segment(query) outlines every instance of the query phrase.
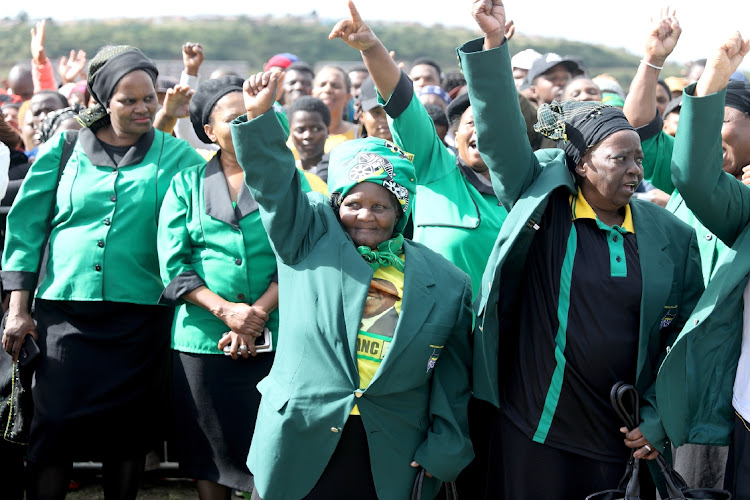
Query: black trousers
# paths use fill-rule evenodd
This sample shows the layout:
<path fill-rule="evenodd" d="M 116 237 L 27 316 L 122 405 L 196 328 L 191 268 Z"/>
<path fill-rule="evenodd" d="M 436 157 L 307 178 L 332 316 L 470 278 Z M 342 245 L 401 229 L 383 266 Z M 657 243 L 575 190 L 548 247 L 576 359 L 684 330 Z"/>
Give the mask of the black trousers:
<path fill-rule="evenodd" d="M 732 493 L 734 500 L 750 500 L 750 423 L 746 421 L 735 411 L 735 420 L 734 429 L 730 445 L 725 478 L 724 488 Z"/>
<path fill-rule="evenodd" d="M 625 460 L 621 463 L 608 463 L 535 442 L 522 433 L 502 412 L 497 412 L 493 422 L 489 448 L 489 471 L 487 483 L 486 499 L 499 500 L 557 500 L 584 499 L 588 495 L 604 490 L 616 488 L 625 471 Z M 641 467 L 642 499 L 655 499 L 655 487 L 643 483 L 650 480 L 647 467 Z"/>

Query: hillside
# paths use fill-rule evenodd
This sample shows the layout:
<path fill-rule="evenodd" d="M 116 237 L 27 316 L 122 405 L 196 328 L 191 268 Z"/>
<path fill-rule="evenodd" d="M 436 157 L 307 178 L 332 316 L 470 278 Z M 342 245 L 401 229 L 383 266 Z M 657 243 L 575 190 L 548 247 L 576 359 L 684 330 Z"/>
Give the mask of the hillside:
<path fill-rule="evenodd" d="M 359 59 L 354 51 L 341 42 L 326 39 L 332 24 L 313 18 L 250 18 L 245 16 L 229 18 L 163 18 L 144 21 L 125 20 L 87 21 L 60 23 L 48 20 L 46 43 L 47 55 L 54 61 L 74 48 L 85 50 L 91 58 L 100 46 L 107 44 L 133 44 L 155 60 L 181 60 L 181 43 L 187 41 L 198 41 L 203 44 L 208 61 L 246 61 L 250 71 L 258 71 L 272 54 L 290 51 L 312 65 L 325 61 L 354 62 Z M 374 24 L 373 28 L 386 46 L 395 51 L 397 59 L 408 62 L 420 56 L 429 56 L 438 61 L 446 72 L 457 69 L 455 47 L 478 35 L 469 29 L 435 26 L 427 27 L 414 23 L 395 23 L 391 24 Z M 606 72 L 616 77 L 626 86 L 634 74 L 640 58 L 623 50 L 577 42 L 525 36 L 517 34 L 510 43 L 512 53 L 531 47 L 540 52 L 554 51 L 562 55 L 577 55 L 583 58 L 593 75 Z M 0 24 L 4 36 L 0 40 L 0 73 L 3 77 L 11 65 L 29 59 L 29 30 L 32 25 L 28 20 L 5 18 Z M 679 74 L 680 66 L 672 65 L 665 68 L 664 75 Z"/>

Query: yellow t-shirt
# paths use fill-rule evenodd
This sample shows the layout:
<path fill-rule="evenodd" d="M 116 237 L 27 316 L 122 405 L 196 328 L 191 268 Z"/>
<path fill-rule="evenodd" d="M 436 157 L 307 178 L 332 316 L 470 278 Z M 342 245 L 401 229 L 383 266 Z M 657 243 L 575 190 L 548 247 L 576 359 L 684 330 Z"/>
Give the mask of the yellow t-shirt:
<path fill-rule="evenodd" d="M 403 293 L 404 277 L 403 273 L 392 266 L 378 268 L 373 275 L 364 310 L 356 343 L 358 372 L 360 380 L 359 388 L 363 390 L 369 386 L 387 355 L 389 351 L 400 315 Z M 350 414 L 358 415 L 359 411 L 356 405 Z M 399 257 L 403 260 L 403 255 Z"/>

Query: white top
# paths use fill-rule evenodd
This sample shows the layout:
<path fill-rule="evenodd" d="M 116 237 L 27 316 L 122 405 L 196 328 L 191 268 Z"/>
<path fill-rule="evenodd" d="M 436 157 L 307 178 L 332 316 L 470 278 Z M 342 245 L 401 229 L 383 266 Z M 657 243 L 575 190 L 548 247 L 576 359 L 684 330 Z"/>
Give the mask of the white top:
<path fill-rule="evenodd" d="M 174 131 L 176 137 L 187 141 L 193 148 L 214 151 L 218 151 L 219 147 L 215 144 L 205 143 L 198 137 L 193 128 L 191 121 L 189 117 L 177 119 Z M 197 90 L 200 80 L 199 76 L 192 76 L 183 71 L 180 78 L 180 85 L 188 85 L 193 90 Z"/>
<path fill-rule="evenodd" d="M 0 142 L 0 200 L 4 198 L 9 182 L 10 150 L 4 143 Z"/>
<path fill-rule="evenodd" d="M 741 351 L 733 391 L 733 405 L 736 410 L 744 420 L 750 420 L 750 281 L 743 292 L 744 309 L 743 314 L 743 333 Z"/>

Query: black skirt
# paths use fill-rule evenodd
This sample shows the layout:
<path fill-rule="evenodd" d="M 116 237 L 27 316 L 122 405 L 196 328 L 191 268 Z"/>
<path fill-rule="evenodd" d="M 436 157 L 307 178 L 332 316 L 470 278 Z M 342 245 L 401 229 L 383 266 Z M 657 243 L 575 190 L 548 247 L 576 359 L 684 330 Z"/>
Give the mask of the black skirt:
<path fill-rule="evenodd" d="M 35 304 L 35 315 L 38 325 L 40 356 L 35 372 L 32 390 L 34 410 L 29 439 L 28 460 L 41 464 L 59 464 L 77 460 L 140 459 L 162 434 L 168 409 L 169 353 L 170 331 L 173 309 L 161 306 L 97 301 L 88 302 L 36 300 Z"/>
<path fill-rule="evenodd" d="M 274 357 L 274 353 L 261 353 L 254 357 L 233 359 L 225 355 L 198 354 L 173 351 L 173 385 L 175 412 L 175 436 L 181 472 L 186 476 L 195 479 L 212 481 L 242 491 L 249 492 L 253 491 L 253 480 L 246 463 L 261 397 L 255 386 L 270 372 Z"/>

